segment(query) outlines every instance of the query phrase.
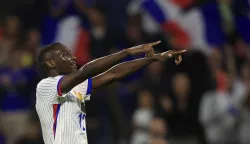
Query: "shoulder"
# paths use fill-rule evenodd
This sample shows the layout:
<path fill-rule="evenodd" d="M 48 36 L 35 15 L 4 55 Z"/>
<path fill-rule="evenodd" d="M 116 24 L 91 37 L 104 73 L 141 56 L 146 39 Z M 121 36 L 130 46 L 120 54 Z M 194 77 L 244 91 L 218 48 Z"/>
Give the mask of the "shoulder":
<path fill-rule="evenodd" d="M 50 77 L 42 79 L 37 85 L 37 90 L 40 88 L 46 87 L 50 88 L 48 87 L 54 87 L 52 86 L 57 85 L 60 80 L 63 76 L 58 76 L 54 77 Z"/>
<path fill-rule="evenodd" d="M 55 80 L 55 77 L 47 77 L 49 78 L 45 78 L 40 81 L 37 85 L 37 86 L 41 86 L 51 83 Z"/>

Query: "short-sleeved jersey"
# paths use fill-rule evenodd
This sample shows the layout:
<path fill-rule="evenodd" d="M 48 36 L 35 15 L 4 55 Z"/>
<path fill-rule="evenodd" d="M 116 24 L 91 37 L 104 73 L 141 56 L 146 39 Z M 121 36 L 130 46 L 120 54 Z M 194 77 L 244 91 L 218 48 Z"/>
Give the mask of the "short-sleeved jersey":
<path fill-rule="evenodd" d="M 87 140 L 86 127 L 85 120 L 86 114 L 84 110 L 84 105 L 86 100 L 90 100 L 90 95 L 92 87 L 92 80 L 91 78 L 76 86 L 68 93 L 62 94 L 60 86 L 60 82 L 63 76 L 58 76 L 56 77 L 50 77 L 42 80 L 38 83 L 36 91 L 36 110 L 38 114 L 41 124 L 43 137 L 45 144 L 88 144 Z"/>

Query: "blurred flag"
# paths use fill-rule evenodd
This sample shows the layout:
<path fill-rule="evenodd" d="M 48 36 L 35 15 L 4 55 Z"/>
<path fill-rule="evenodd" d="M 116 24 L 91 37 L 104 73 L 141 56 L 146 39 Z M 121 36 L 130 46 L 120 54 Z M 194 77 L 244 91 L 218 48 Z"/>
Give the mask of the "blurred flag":
<path fill-rule="evenodd" d="M 188 46 L 196 47 L 200 49 L 203 49 L 208 52 L 210 47 L 219 47 L 225 43 L 225 38 L 221 23 L 219 8 L 219 4 L 214 0 L 208 2 L 198 7 L 193 8 L 185 13 L 183 8 L 190 7 L 194 4 L 193 0 L 139 0 L 141 8 L 144 12 L 150 15 L 153 20 L 157 23 L 166 34 L 171 35 L 174 45 L 178 48 L 185 48 Z"/>
<path fill-rule="evenodd" d="M 74 9 L 70 4 L 67 9 L 63 12 L 65 13 L 60 17 L 53 17 L 49 15 L 45 16 L 43 20 L 42 33 L 42 43 L 43 45 L 47 45 L 55 42 L 59 42 L 70 48 L 72 54 L 76 56 L 76 60 L 78 65 L 83 65 L 89 61 L 90 59 L 89 49 L 90 45 L 90 36 L 88 30 L 88 21 L 84 18 L 83 14 L 81 14 L 75 10 Z"/>
<path fill-rule="evenodd" d="M 81 23 L 81 19 L 77 16 L 67 16 L 63 18 L 58 20 L 54 18 L 52 18 L 48 16 L 44 21 L 44 26 L 42 32 L 42 44 L 45 45 L 50 44 L 56 42 L 60 42 L 66 46 L 71 50 L 72 54 L 76 56 L 77 60 L 76 60 L 78 65 L 83 65 L 89 61 L 90 59 L 89 51 L 90 41 L 90 36 L 87 30 L 83 27 Z"/>
<path fill-rule="evenodd" d="M 182 48 L 190 44 L 190 39 L 187 33 L 180 24 L 176 21 L 176 17 L 177 19 L 179 13 L 177 8 L 173 8 L 176 7 L 171 1 L 165 0 L 144 0 L 142 4 L 143 9 L 152 16 L 155 21 L 159 24 L 162 30 L 169 34 L 172 44 L 178 48 Z"/>
<path fill-rule="evenodd" d="M 171 0 L 171 2 L 177 5 L 181 8 L 183 8 L 183 9 L 191 6 L 194 2 L 194 0 Z"/>

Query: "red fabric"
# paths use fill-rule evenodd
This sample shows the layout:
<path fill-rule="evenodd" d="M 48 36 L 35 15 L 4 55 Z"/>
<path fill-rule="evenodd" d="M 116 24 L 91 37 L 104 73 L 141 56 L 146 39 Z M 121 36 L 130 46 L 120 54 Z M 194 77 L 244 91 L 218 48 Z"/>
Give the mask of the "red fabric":
<path fill-rule="evenodd" d="M 185 8 L 189 6 L 193 3 L 193 0 L 171 0 L 172 2 L 182 8 Z"/>
<path fill-rule="evenodd" d="M 87 63 L 90 59 L 90 51 L 89 53 L 90 45 L 90 36 L 88 32 L 83 29 L 81 29 L 80 35 L 78 40 L 76 44 L 76 47 L 74 55 L 76 56 L 76 61 L 78 65 L 83 65 Z"/>
<path fill-rule="evenodd" d="M 247 46 L 242 40 L 238 40 L 236 43 L 235 50 L 236 55 L 240 56 L 242 58 L 246 58 L 246 54 L 248 54 L 246 52 Z"/>
<path fill-rule="evenodd" d="M 56 125 L 57 121 L 57 113 L 59 106 L 59 104 L 53 104 L 53 119 L 54 121 L 53 126 L 53 130 L 54 136 L 55 138 L 56 127 L 57 123 Z"/>
<path fill-rule="evenodd" d="M 182 49 L 188 47 L 190 43 L 190 39 L 188 35 L 176 22 L 170 21 L 169 22 L 165 22 L 167 23 L 162 24 L 162 29 L 165 31 L 171 36 L 174 47 L 178 49 Z"/>
<path fill-rule="evenodd" d="M 227 77 L 226 73 L 222 71 L 218 71 L 216 74 L 217 89 L 217 90 L 221 91 L 225 91 L 227 88 Z"/>

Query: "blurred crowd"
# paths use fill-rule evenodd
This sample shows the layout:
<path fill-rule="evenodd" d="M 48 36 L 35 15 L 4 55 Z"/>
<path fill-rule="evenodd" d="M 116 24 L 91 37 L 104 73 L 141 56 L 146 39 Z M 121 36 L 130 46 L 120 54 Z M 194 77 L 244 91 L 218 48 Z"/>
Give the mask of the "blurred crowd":
<path fill-rule="evenodd" d="M 250 31 L 250 2 L 246 0 L 116 0 L 25 0 L 18 1 L 14 0 L 0 0 L 0 7 L 0 144 L 43 144 L 40 125 L 35 109 L 35 97 L 36 84 L 40 81 L 39 70 L 36 63 L 37 54 L 43 46 L 54 42 L 60 42 L 68 46 L 77 58 L 77 63 L 79 67 L 92 60 L 118 51 L 133 46 L 158 40 L 162 40 L 161 44 L 155 48 L 156 53 L 173 49 L 188 49 L 187 53 L 183 55 L 183 63 L 177 67 L 171 59 L 165 63 L 157 62 L 151 64 L 137 72 L 92 94 L 91 101 L 87 103 L 87 127 L 89 144 L 250 144 L 250 53 L 249 49 L 250 39 L 248 35 Z M 132 60 L 139 57 L 129 57 L 121 61 Z"/>

